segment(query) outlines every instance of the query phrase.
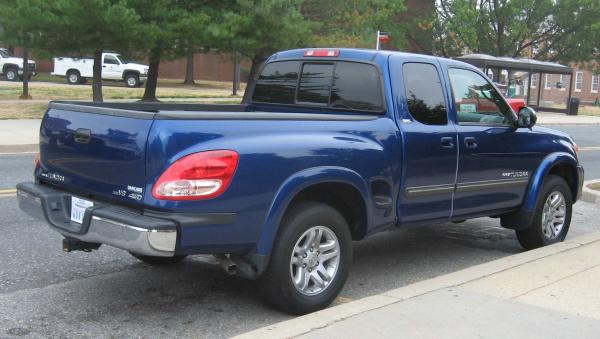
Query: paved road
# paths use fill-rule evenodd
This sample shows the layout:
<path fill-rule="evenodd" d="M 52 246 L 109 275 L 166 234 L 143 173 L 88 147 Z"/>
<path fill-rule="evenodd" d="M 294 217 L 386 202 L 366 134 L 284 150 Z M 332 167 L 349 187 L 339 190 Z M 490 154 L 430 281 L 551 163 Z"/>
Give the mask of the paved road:
<path fill-rule="evenodd" d="M 258 295 L 255 283 L 228 276 L 208 257 L 200 256 L 186 259 L 182 264 L 170 267 L 148 267 L 123 252 L 106 246 L 93 253 L 64 253 L 60 251 L 61 236 L 17 210 L 14 196 L 0 197 L 0 240 L 0 337 L 25 335 L 62 337 L 172 337 L 176 336 L 223 337 L 241 333 L 289 318 L 265 305 Z M 521 251 L 512 231 L 500 228 L 498 220 L 483 218 L 462 223 L 430 226 L 377 235 L 355 245 L 355 258 L 350 278 L 337 303 L 342 303 L 478 264 Z M 33 163 L 33 155 L 0 155 L 0 189 L 13 187 L 17 181 L 30 180 Z M 581 202 L 576 205 L 570 237 L 600 229 L 600 209 L 595 205 Z M 598 130 L 575 127 L 576 138 L 583 148 L 594 145 L 594 135 Z M 583 151 L 581 161 L 587 161 L 588 174 L 600 156 L 600 151 Z"/>
<path fill-rule="evenodd" d="M 564 125 L 560 126 L 554 125 L 547 127 L 563 131 L 571 135 L 577 143 L 582 149 L 580 153 L 580 160 L 584 167 L 586 172 L 585 175 L 586 180 L 596 179 L 600 179 L 600 125 L 591 125 L 587 126 L 583 125 Z"/>

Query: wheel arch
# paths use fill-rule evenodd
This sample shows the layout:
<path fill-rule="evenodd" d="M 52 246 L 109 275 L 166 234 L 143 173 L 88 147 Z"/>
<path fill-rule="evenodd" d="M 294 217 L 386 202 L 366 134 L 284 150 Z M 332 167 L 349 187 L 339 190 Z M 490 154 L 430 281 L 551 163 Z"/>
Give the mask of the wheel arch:
<path fill-rule="evenodd" d="M 18 72 L 19 66 L 17 64 L 9 63 L 6 64 L 4 64 L 2 70 L 3 74 L 5 73 L 7 69 L 12 68 L 16 68 Z"/>
<path fill-rule="evenodd" d="M 261 230 L 256 252 L 262 254 L 269 254 L 276 237 L 281 222 L 286 212 L 295 202 L 309 200 L 319 201 L 328 204 L 337 209 L 347 219 L 354 240 L 359 240 L 366 234 L 371 215 L 371 209 L 369 204 L 370 194 L 367 183 L 359 174 L 347 168 L 326 166 L 307 169 L 290 176 L 279 188 L 271 204 Z"/>
<path fill-rule="evenodd" d="M 534 173 L 529 185 L 529 188 L 524 202 L 523 209 L 527 211 L 534 211 L 539 193 L 546 177 L 551 174 L 560 176 L 566 180 L 572 194 L 573 202 L 577 201 L 578 191 L 579 174 L 577 169 L 578 163 L 577 159 L 571 154 L 561 152 L 559 153 L 553 153 L 545 157 Z"/>
<path fill-rule="evenodd" d="M 134 74 L 138 76 L 138 78 L 140 77 L 141 73 L 140 71 L 131 69 L 128 69 L 124 70 L 122 76 L 122 78 L 124 81 L 129 74 Z"/>

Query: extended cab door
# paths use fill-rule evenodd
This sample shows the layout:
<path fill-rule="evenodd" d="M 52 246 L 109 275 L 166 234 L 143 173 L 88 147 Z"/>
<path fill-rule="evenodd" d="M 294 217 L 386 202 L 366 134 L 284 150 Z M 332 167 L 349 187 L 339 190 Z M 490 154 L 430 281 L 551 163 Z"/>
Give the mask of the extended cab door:
<path fill-rule="evenodd" d="M 120 63 L 118 59 L 112 55 L 106 54 L 103 56 L 102 75 L 102 79 L 107 79 L 120 80 L 122 77 L 122 73 L 120 69 Z"/>
<path fill-rule="evenodd" d="M 421 222 L 431 220 L 448 220 L 451 214 L 453 192 L 456 177 L 457 155 L 457 132 L 447 113 L 447 101 L 442 87 L 439 65 L 430 58 L 410 57 L 396 55 L 390 57 L 390 69 L 400 126 L 403 136 L 402 183 L 398 201 L 398 217 L 400 223 Z"/>
<path fill-rule="evenodd" d="M 453 220 L 482 215 L 491 215 L 514 209 L 522 203 L 529 179 L 542 155 L 531 146 L 530 129 L 514 129 L 513 122 L 516 116 L 504 99 L 487 78 L 475 70 L 451 66 L 447 69 L 453 100 L 452 110 L 456 115 L 459 138 L 459 159 L 453 211 Z"/>

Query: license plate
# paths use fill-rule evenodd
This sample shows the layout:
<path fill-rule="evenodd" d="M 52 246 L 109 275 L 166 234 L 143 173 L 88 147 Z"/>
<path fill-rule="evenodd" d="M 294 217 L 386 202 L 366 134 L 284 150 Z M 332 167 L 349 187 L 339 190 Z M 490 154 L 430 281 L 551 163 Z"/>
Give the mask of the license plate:
<path fill-rule="evenodd" d="M 73 196 L 71 200 L 71 218 L 70 216 L 71 221 L 81 224 L 82 224 L 86 209 L 89 207 L 93 206 L 93 202 L 89 201 L 79 198 Z"/>

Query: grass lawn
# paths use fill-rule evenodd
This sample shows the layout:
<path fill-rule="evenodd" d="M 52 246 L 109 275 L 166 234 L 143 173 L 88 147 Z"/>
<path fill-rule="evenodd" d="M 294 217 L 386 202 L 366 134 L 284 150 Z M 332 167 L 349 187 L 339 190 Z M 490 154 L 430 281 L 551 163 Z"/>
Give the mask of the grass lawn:
<path fill-rule="evenodd" d="M 592 106 L 581 106 L 580 105 L 578 114 L 585 115 L 600 116 L 600 107 Z"/>
<path fill-rule="evenodd" d="M 182 80 L 174 79 L 159 79 L 159 83 L 157 89 L 157 99 L 180 98 L 222 98 L 227 97 L 236 98 L 231 95 L 231 83 L 226 82 L 206 81 L 197 81 L 195 85 L 186 85 L 182 84 Z M 91 87 L 89 82 L 85 85 L 67 85 L 65 79 L 53 76 L 47 73 L 42 73 L 36 76 L 30 84 L 30 93 L 34 100 L 91 100 Z M 144 92 L 144 88 L 126 88 L 122 82 L 104 82 L 103 91 L 104 99 L 108 100 L 123 99 L 141 99 Z M 21 83 L 17 82 L 12 83 L 3 82 L 0 85 L 0 100 L 17 100 L 21 93 Z"/>

